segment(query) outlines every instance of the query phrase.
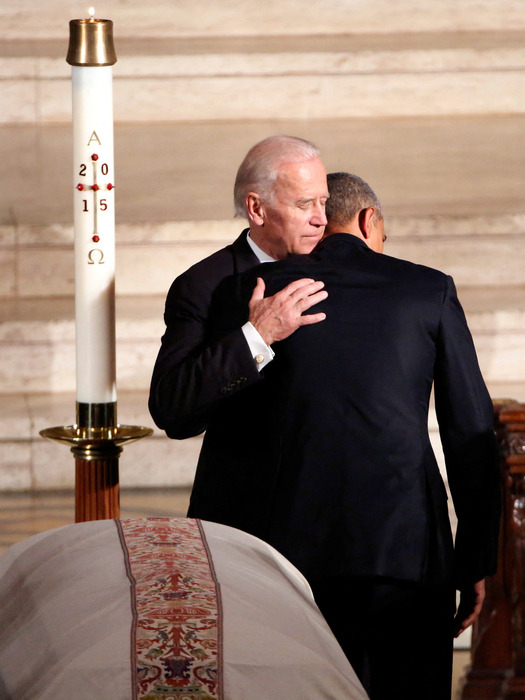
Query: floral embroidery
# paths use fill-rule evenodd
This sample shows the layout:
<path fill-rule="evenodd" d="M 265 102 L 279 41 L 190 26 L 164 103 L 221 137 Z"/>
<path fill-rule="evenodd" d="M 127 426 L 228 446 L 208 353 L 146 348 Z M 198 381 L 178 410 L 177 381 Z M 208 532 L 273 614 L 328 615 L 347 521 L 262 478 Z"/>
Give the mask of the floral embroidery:
<path fill-rule="evenodd" d="M 132 644 L 132 654 L 134 658 L 133 698 L 139 700 L 177 699 L 184 700 L 222 700 L 220 617 L 220 599 L 210 554 L 207 548 L 204 533 L 199 521 L 188 519 L 153 518 L 142 520 L 116 520 L 125 555 L 128 574 L 132 587 L 132 597 L 134 608 L 134 624 Z"/>

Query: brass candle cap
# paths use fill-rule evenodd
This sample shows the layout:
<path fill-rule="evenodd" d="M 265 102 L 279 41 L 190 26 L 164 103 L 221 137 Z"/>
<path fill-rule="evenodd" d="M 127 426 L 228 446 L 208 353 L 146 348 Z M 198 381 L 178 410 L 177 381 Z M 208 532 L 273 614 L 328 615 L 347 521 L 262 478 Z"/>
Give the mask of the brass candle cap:
<path fill-rule="evenodd" d="M 110 66 L 116 63 L 117 59 L 113 42 L 113 23 L 110 19 L 76 19 L 69 22 L 70 31 L 68 52 L 66 59 L 67 63 L 73 66 Z"/>

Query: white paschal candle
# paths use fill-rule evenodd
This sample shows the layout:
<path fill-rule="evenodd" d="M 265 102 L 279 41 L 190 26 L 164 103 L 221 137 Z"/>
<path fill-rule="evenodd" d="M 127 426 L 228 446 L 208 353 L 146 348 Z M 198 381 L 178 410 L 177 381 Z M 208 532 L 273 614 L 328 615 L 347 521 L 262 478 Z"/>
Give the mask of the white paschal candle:
<path fill-rule="evenodd" d="M 82 404 L 106 404 L 116 402 L 115 299 L 115 220 L 112 73 L 112 64 L 117 58 L 100 57 L 101 33 L 109 28 L 101 23 L 113 24 L 107 20 L 91 20 L 73 20 L 70 24 L 70 48 L 67 61 L 72 64 L 74 216 L 75 262 L 76 366 L 77 403 Z M 76 53 L 71 41 L 75 44 L 82 42 Z M 112 60 L 110 66 L 103 63 Z"/>

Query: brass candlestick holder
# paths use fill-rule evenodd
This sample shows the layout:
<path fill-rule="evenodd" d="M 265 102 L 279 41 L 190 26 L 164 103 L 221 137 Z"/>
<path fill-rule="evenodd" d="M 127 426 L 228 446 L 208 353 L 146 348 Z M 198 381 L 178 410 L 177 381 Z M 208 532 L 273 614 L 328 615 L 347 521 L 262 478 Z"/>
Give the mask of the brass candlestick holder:
<path fill-rule="evenodd" d="M 75 459 L 75 522 L 116 518 L 120 515 L 119 458 L 124 445 L 151 435 L 153 430 L 144 426 L 121 425 L 116 422 L 116 402 L 109 404 L 87 404 L 77 403 L 77 421 L 74 425 L 48 428 L 39 432 L 42 437 L 70 446 Z"/>

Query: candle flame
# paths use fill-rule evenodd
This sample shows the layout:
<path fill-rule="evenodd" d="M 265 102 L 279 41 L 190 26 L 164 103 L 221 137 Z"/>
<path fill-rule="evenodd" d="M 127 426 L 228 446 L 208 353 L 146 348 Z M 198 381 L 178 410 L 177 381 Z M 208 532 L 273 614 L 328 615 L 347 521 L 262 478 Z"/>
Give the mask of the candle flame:
<path fill-rule="evenodd" d="M 89 17 L 90 21 L 93 21 L 94 19 L 95 12 L 94 7 L 90 7 L 89 10 Z"/>

